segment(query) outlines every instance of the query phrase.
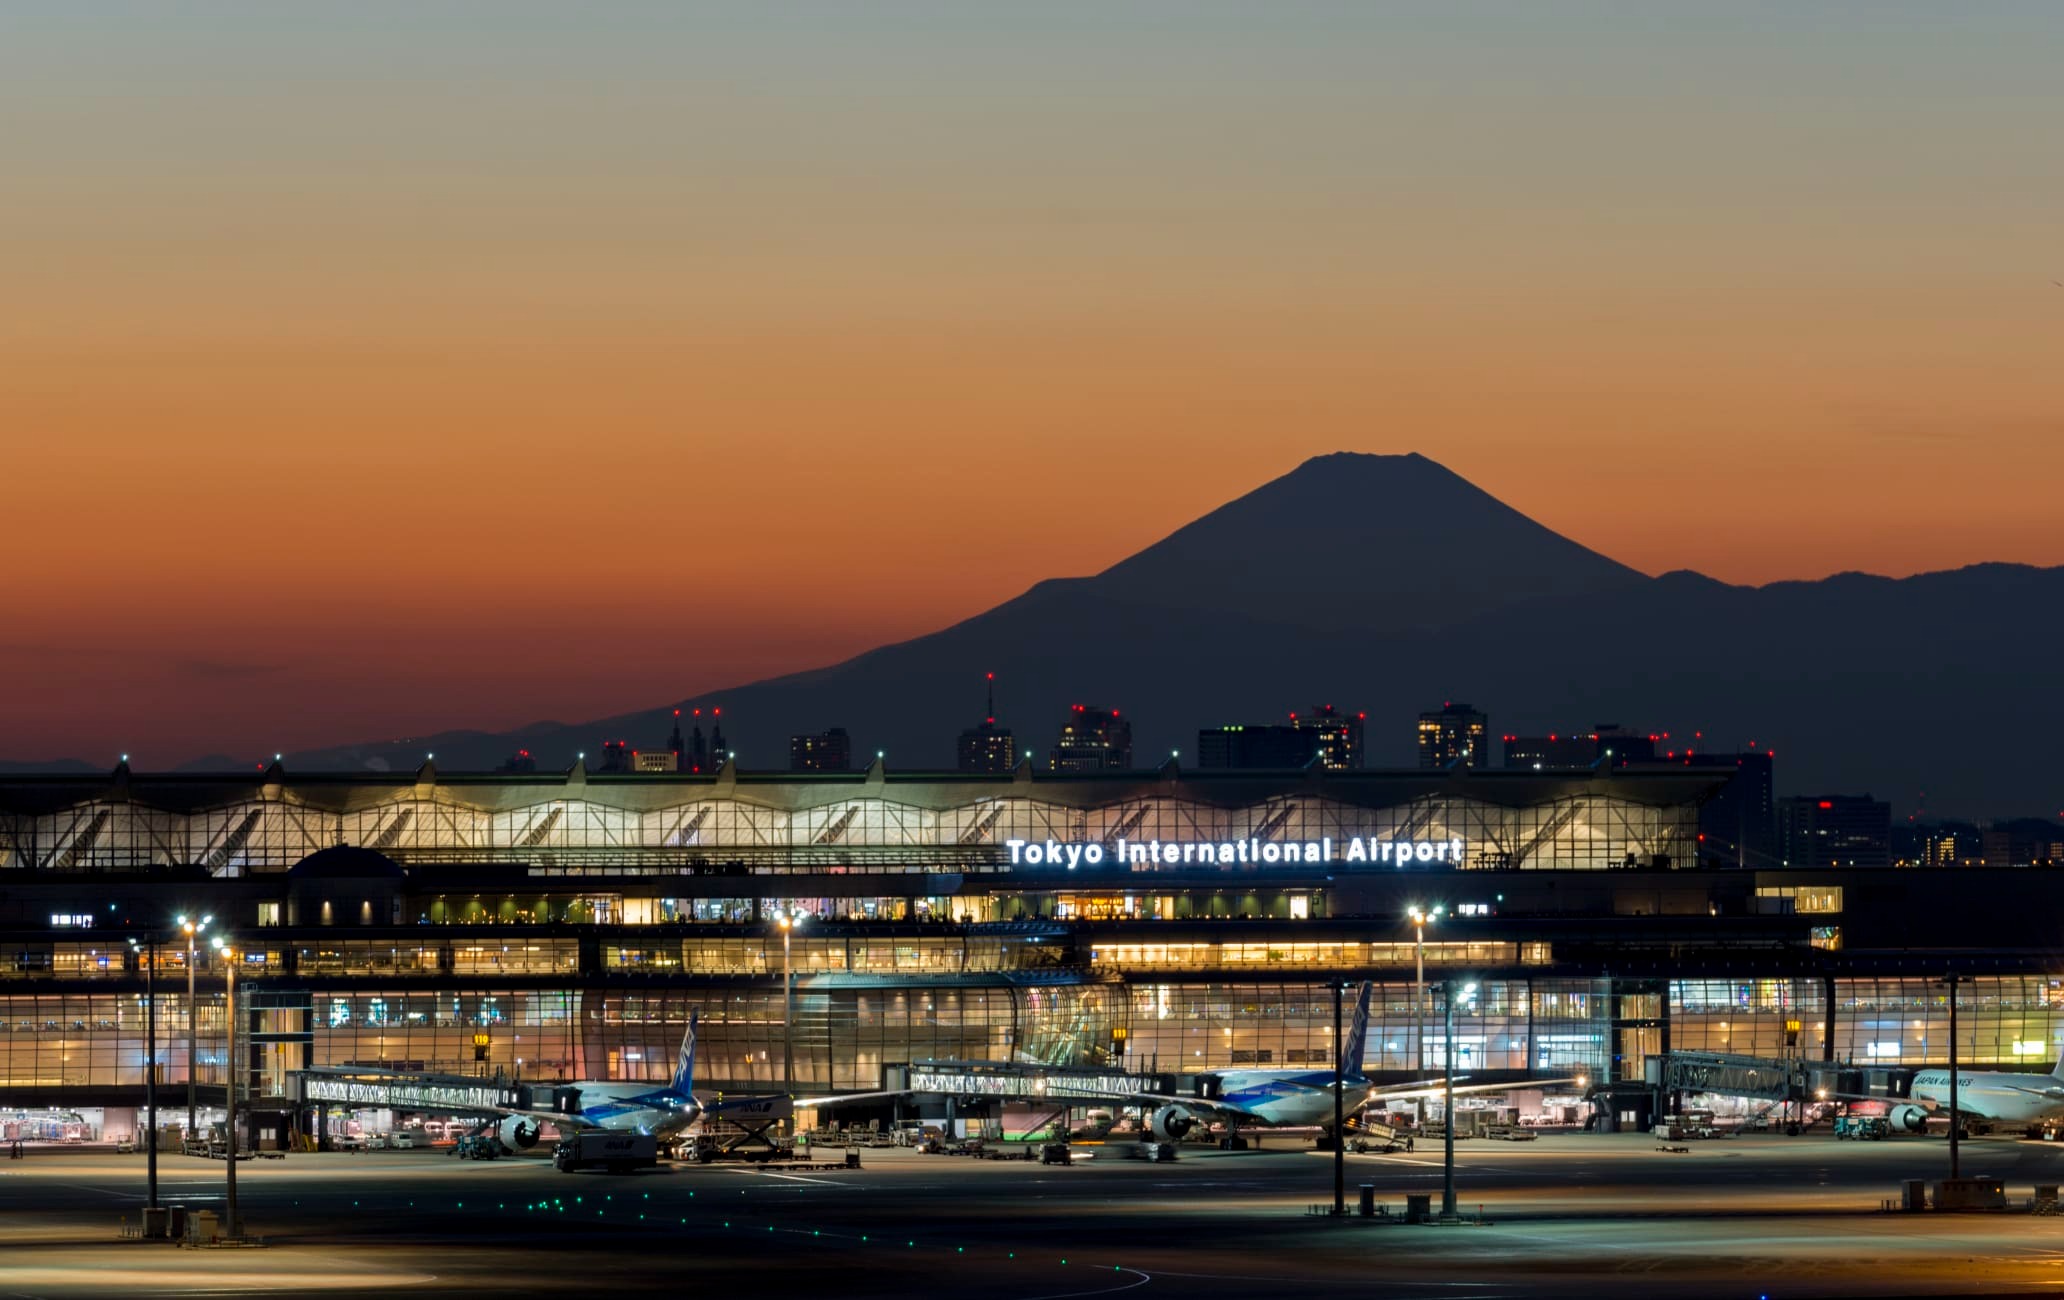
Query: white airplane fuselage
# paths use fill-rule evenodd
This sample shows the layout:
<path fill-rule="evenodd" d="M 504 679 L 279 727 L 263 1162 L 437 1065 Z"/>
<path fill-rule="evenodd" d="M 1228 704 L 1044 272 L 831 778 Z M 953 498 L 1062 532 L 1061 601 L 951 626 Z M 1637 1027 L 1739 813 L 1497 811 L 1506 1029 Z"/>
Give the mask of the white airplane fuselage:
<path fill-rule="evenodd" d="M 2029 1125 L 2064 1115 L 2064 1080 L 2054 1075 L 1958 1071 L 1957 1108 L 1960 1115 L 2012 1125 Z M 1945 1115 L 1950 1101 L 1949 1071 L 1929 1068 L 1915 1074 L 1909 1092 L 1910 1100 Z"/>
<path fill-rule="evenodd" d="M 1220 1087 L 1216 1099 L 1272 1127 L 1331 1127 L 1334 1121 L 1334 1074 L 1330 1069 L 1315 1071 L 1268 1070 L 1232 1070 L 1214 1073 Z M 1350 1076 L 1343 1081 L 1339 1106 L 1344 1115 L 1354 1116 L 1373 1093 L 1373 1085 L 1366 1079 Z"/>

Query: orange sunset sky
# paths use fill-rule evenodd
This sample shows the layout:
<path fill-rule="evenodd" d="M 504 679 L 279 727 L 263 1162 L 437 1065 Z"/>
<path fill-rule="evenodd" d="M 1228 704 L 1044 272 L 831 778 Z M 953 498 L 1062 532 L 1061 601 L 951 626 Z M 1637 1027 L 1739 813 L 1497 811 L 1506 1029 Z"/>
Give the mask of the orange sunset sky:
<path fill-rule="evenodd" d="M 0 758 L 171 763 L 429 731 L 599 716 L 837 658 L 970 615 L 1045 577 L 1093 572 L 1317 452 L 1425 452 L 1536 519 L 1629 565 L 1756 583 L 1855 568 L 1897 575 L 1987 560 L 2064 564 L 2064 72 L 2064 9 L 2047 3 L 1175 4 L 53 6 L 7 17 L 0 45 L 0 481 L 11 554 L 0 572 Z"/>

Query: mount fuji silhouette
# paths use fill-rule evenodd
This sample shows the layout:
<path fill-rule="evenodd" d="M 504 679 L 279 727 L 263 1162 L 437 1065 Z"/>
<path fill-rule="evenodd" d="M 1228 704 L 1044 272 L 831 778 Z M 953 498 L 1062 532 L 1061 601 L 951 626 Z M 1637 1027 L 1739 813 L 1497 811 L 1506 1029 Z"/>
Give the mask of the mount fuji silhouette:
<path fill-rule="evenodd" d="M 2056 666 L 2064 616 L 2064 569 L 1991 563 L 1897 580 L 1857 573 L 1747 588 L 1680 571 L 1651 578 L 1541 526 L 1422 455 L 1320 455 L 1092 577 L 1055 579 L 951 627 L 817 670 L 781 676 L 584 724 L 542 723 L 510 733 L 449 732 L 402 746 L 360 745 L 290 754 L 289 769 L 413 769 L 429 748 L 445 770 L 493 767 L 520 745 L 548 769 L 617 736 L 651 749 L 662 745 L 674 708 L 719 705 L 742 767 L 785 767 L 788 735 L 844 725 L 858 755 L 884 750 L 891 768 L 951 768 L 958 731 L 979 720 L 984 672 L 997 673 L 1000 719 L 1039 764 L 1072 703 L 1118 706 L 1133 721 L 1136 766 L 1194 755 L 1198 727 L 1271 720 L 1322 702 L 1367 714 L 1369 765 L 1409 765 L 1417 712 L 1466 699 L 1490 714 L 1493 733 L 1569 731 L 1608 721 L 1662 731 L 1705 750 L 1757 744 L 1778 752 L 1781 793 L 1872 792 L 1908 810 L 1924 792 L 1928 808 L 1979 817 L 2064 807 L 2064 701 Z"/>

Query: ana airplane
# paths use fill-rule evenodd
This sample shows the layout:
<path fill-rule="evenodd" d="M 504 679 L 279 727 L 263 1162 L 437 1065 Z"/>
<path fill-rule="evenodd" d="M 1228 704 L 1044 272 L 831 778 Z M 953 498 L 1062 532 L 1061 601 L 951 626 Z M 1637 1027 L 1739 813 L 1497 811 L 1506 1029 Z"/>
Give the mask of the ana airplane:
<path fill-rule="evenodd" d="M 793 1102 L 788 1096 L 750 1096 L 698 1099 L 693 1092 L 697 1015 L 691 1012 L 672 1077 L 663 1087 L 646 1082 L 584 1081 L 555 1085 L 553 1109 L 506 1108 L 498 1130 L 503 1143 L 513 1149 L 527 1149 L 536 1145 L 542 1123 L 549 1122 L 564 1131 L 596 1130 L 640 1133 L 665 1137 L 684 1130 L 704 1117 L 717 1116 L 756 1126 L 792 1114 Z"/>
<path fill-rule="evenodd" d="M 1967 1123 L 1971 1120 L 2032 1130 L 2055 1126 L 2064 1119 L 2064 1052 L 2049 1074 L 1958 1071 L 1957 1111 Z M 1886 1117 L 1893 1127 L 1922 1132 L 1931 1118 L 1947 1118 L 1949 1101 L 1949 1071 L 1941 1069 L 1924 1069 L 1915 1074 L 1909 1092 L 1910 1103 L 1889 1106 Z"/>
<path fill-rule="evenodd" d="M 1233 1126 L 1333 1129 L 1335 1072 L 1328 1068 L 1316 1070 L 1256 1069 L 1224 1070 L 1189 1076 L 1197 1095 L 1136 1095 L 1132 1102 L 1164 1102 L 1153 1114 L 1149 1123 L 1156 1138 L 1176 1142 L 1191 1133 L 1199 1122 L 1220 1122 Z M 1443 1081 L 1377 1086 L 1364 1075 L 1363 1061 L 1373 984 L 1365 981 L 1360 987 L 1352 1025 L 1340 1048 L 1340 1111 L 1350 1119 L 1372 1101 L 1439 1095 L 1445 1086 Z M 1453 1088 L 1457 1095 L 1490 1091 L 1508 1091 L 1523 1084 L 1482 1084 Z M 1534 1083 L 1568 1082 L 1564 1080 L 1541 1080 Z"/>

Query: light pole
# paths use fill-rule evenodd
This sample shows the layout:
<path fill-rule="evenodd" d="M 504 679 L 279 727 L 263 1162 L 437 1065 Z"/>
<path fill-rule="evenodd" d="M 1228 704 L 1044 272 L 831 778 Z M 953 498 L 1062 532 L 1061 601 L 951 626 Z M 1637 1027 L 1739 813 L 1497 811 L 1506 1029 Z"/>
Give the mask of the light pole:
<path fill-rule="evenodd" d="M 1960 1127 L 1958 1077 L 1959 1070 L 1958 1049 L 1958 1001 L 1957 986 L 1960 978 L 1954 971 L 1944 978 L 1949 991 L 1949 1052 L 1948 1065 L 1949 1087 L 1949 1135 L 1950 1179 L 1957 1179 L 1960 1175 L 1959 1131 Z"/>
<path fill-rule="evenodd" d="M 191 1142 L 197 1125 L 196 1080 L 196 1047 L 197 1019 L 195 1007 L 196 991 L 196 939 L 205 930 L 213 917 L 204 915 L 196 920 L 181 914 L 176 922 L 186 937 L 186 950 L 188 1041 L 187 1071 L 188 1077 L 188 1113 L 184 1140 Z"/>
<path fill-rule="evenodd" d="M 793 1072 L 793 992 L 792 939 L 793 931 L 801 925 L 809 914 L 790 905 L 785 905 L 776 915 L 783 942 L 783 1077 L 784 1093 L 793 1101 L 795 1090 Z M 796 1127 L 792 1108 L 789 1115 L 789 1128 L 792 1133 Z"/>
<path fill-rule="evenodd" d="M 1415 927 L 1415 1000 L 1414 1004 L 1416 1071 L 1422 1074 L 1426 1067 L 1423 1044 L 1426 991 L 1424 972 L 1425 929 L 1427 925 L 1435 922 L 1445 909 L 1439 904 L 1429 910 L 1415 905 L 1410 906 L 1408 914 Z"/>
<path fill-rule="evenodd" d="M 1333 1036 L 1335 1067 L 1334 1072 L 1333 1103 L 1334 1117 L 1333 1134 L 1334 1216 L 1345 1217 L 1345 1177 L 1344 1166 L 1345 1140 L 1343 1108 L 1344 1068 L 1342 1021 L 1344 983 L 1336 979 L 1332 986 L 1334 1031 Z"/>
<path fill-rule="evenodd" d="M 145 1064 L 146 1128 L 143 1136 L 147 1159 L 147 1208 L 153 1210 L 158 1207 L 157 1150 L 156 1050 L 155 951 L 158 936 L 150 932 L 141 942 L 132 936 L 128 941 L 131 948 L 141 952 L 145 961 L 146 981 L 146 1041 Z"/>
<path fill-rule="evenodd" d="M 1457 1217 L 1454 1156 L 1455 1120 L 1453 1084 L 1454 1046 L 1454 1008 L 1458 995 L 1453 979 L 1444 981 L 1444 1169 L 1442 1219 L 1452 1221 Z M 1467 999 L 1473 998 L 1478 987 L 1473 981 L 1459 990 L 1459 997 Z"/>
<path fill-rule="evenodd" d="M 225 1235 L 232 1240 L 240 1238 L 236 1185 L 236 1168 L 239 1148 L 236 1111 L 237 1069 L 235 982 L 236 953 L 229 943 L 219 936 L 214 941 L 214 946 L 223 956 L 225 969 L 227 1045 L 227 1063 L 225 1085 L 226 1109 L 226 1212 Z"/>

